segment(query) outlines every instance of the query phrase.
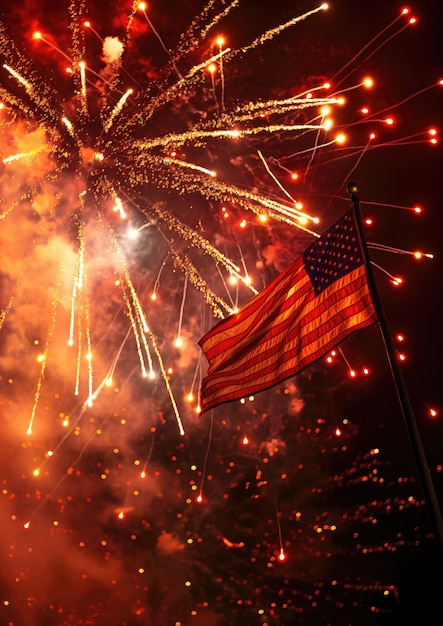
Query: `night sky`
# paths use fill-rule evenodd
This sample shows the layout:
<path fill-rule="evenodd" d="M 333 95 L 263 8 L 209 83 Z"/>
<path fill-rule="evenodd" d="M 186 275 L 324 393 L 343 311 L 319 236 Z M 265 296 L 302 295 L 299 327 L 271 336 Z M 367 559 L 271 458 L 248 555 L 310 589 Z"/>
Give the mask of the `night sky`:
<path fill-rule="evenodd" d="M 440 124 L 443 101 L 440 14 L 437 0 L 412 3 L 406 13 L 398 2 L 333 0 L 327 11 L 312 2 L 197 1 L 151 2 L 144 6 L 125 1 L 2 2 L 0 32 L 0 432 L 0 626 L 370 626 L 417 623 L 440 624 L 443 553 L 415 452 L 422 442 L 435 496 L 443 503 L 441 352 Z M 199 388 L 207 366 L 197 342 L 210 328 L 270 282 L 352 204 L 345 184 L 357 180 L 366 238 L 384 314 L 419 436 L 411 443 L 378 325 L 352 335 L 332 354 L 274 388 L 199 415 Z"/>

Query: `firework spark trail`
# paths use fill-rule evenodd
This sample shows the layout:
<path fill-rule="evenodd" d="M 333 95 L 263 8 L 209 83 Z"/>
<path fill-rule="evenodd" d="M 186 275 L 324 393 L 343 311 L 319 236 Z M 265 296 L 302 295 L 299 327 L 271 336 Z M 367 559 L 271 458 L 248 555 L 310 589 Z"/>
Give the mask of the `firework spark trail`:
<path fill-rule="evenodd" d="M 324 129 L 326 128 L 323 124 L 318 125 L 302 124 L 295 125 L 281 124 L 275 124 L 271 125 L 261 126 L 251 128 L 235 129 L 218 129 L 203 131 L 193 130 L 186 133 L 179 134 L 175 133 L 168 136 L 159 137 L 138 144 L 139 148 L 148 150 L 158 146 L 168 147 L 173 145 L 178 146 L 183 145 L 189 142 L 200 143 L 202 139 L 213 138 L 221 138 L 236 139 L 245 137 L 249 135 L 254 135 L 262 133 L 275 133 Z M 167 163 L 181 164 L 179 160 L 171 160 Z M 211 173 L 208 169 L 207 173 Z"/>
<path fill-rule="evenodd" d="M 28 95 L 32 96 L 34 95 L 34 91 L 33 87 L 29 81 L 24 78 L 16 71 L 11 67 L 5 63 L 4 62 L 3 67 L 22 85 L 23 85 Z"/>
<path fill-rule="evenodd" d="M 6 306 L 1 310 L 0 317 L 0 331 L 1 329 L 5 320 L 9 313 L 13 305 L 14 300 L 14 296 L 11 296 Z"/>
<path fill-rule="evenodd" d="M 154 449 L 155 439 L 155 431 L 152 435 L 151 443 L 149 449 L 148 453 L 143 466 L 142 470 L 140 474 L 142 478 L 146 478 L 146 470 L 151 458 Z"/>
<path fill-rule="evenodd" d="M 169 58 L 173 67 L 177 74 L 179 79 L 182 81 L 183 77 L 179 71 L 171 54 L 171 52 L 166 46 L 163 40 L 150 19 L 146 12 L 146 8 L 145 3 L 141 2 L 143 3 L 139 3 L 138 8 L 140 9 L 152 31 L 159 41 L 161 46 L 166 54 Z"/>
<path fill-rule="evenodd" d="M 10 156 L 3 159 L 3 163 L 6 164 L 11 163 L 15 161 L 26 160 L 31 160 L 35 158 L 39 153 L 46 151 L 46 148 L 43 146 L 39 148 L 25 153 L 18 153 Z"/>
<path fill-rule="evenodd" d="M 352 74 L 354 70 L 350 70 L 347 74 L 343 76 L 344 71 L 362 56 L 364 52 L 374 44 L 394 26 L 400 19 L 409 14 L 409 9 L 405 8 L 386 26 L 380 31 L 359 50 L 345 65 L 341 67 L 339 71 L 335 73 L 331 80 L 332 80 L 337 87 L 348 78 Z M 366 61 L 378 51 L 383 46 L 394 37 L 398 36 L 402 32 L 412 23 L 409 20 L 408 23 L 395 32 L 378 44 L 376 48 L 369 53 L 361 62 Z M 336 79 L 340 76 L 340 80 Z"/>
<path fill-rule="evenodd" d="M 182 343 L 182 337 L 181 337 L 183 321 L 183 317 L 185 306 L 188 281 L 187 276 L 185 276 L 182 299 L 179 316 L 177 333 L 177 337 L 174 343 L 175 347 L 181 347 Z"/>
<path fill-rule="evenodd" d="M 275 183 L 282 191 L 294 204 L 294 206 L 297 206 L 297 202 L 274 175 L 271 170 L 269 166 L 261 152 L 258 152 L 259 157 L 264 165 L 265 169 L 274 181 Z M 294 213 L 298 216 L 302 218 L 307 220 L 312 219 L 315 221 L 315 219 L 299 210 L 294 208 Z"/>
<path fill-rule="evenodd" d="M 60 138 L 57 131 L 58 121 L 61 117 L 55 104 L 54 95 L 51 89 L 41 80 L 36 71 L 32 69 L 32 65 L 17 48 L 13 40 L 6 31 L 4 25 L 0 21 L 0 47 L 6 60 L 3 66 L 24 88 L 32 104 L 29 104 L 19 96 L 12 94 L 3 84 L 1 91 L 2 99 L 13 108 L 23 113 L 26 117 L 36 120 L 48 133 L 55 142 Z"/>
<path fill-rule="evenodd" d="M 173 55 L 174 64 L 176 63 L 189 53 L 197 49 L 207 36 L 210 30 L 224 18 L 228 15 L 231 10 L 239 5 L 239 0 L 232 0 L 224 10 L 217 13 L 214 17 L 210 18 L 210 14 L 215 5 L 219 3 L 219 0 L 210 0 L 205 6 L 200 15 L 196 16 L 187 30 L 180 36 L 175 53 Z"/>
<path fill-rule="evenodd" d="M 104 132 L 108 133 L 112 125 L 115 118 L 122 110 L 125 103 L 129 97 L 133 93 L 133 89 L 128 89 L 123 95 L 118 102 L 112 111 L 110 116 L 104 126 Z"/>
<path fill-rule="evenodd" d="M 181 235 L 186 242 L 201 250 L 212 257 L 215 261 L 217 265 L 222 265 L 230 275 L 234 276 L 251 289 L 252 293 L 257 293 L 252 286 L 249 285 L 245 277 L 240 274 L 240 268 L 230 259 L 225 256 L 206 239 L 193 229 L 189 227 L 169 212 L 163 211 L 159 205 L 150 208 L 149 211 L 156 215 L 162 222 L 166 224 L 171 231 Z"/>
<path fill-rule="evenodd" d="M 137 348 L 137 353 L 139 358 L 141 370 L 143 377 L 147 377 L 148 375 L 146 369 L 143 348 L 146 348 L 146 355 L 148 359 L 150 373 L 152 376 L 152 362 L 149 349 L 142 339 L 146 331 L 142 324 L 142 329 L 138 328 L 141 321 L 134 310 L 134 304 L 131 300 L 124 286 L 122 288 L 124 301 L 127 308 L 128 315 L 135 339 Z"/>
<path fill-rule="evenodd" d="M 27 429 L 27 435 L 31 435 L 33 431 L 34 423 L 37 409 L 40 398 L 41 392 L 46 370 L 49 349 L 56 325 L 57 313 L 57 307 L 59 303 L 59 299 L 60 285 L 58 285 L 53 298 L 53 306 L 51 318 L 51 324 L 47 334 L 47 336 L 43 352 L 39 357 L 40 364 L 40 370 L 36 390 L 34 396 L 34 400 Z"/>
<path fill-rule="evenodd" d="M 203 294 L 206 303 L 211 306 L 214 317 L 222 319 L 226 316 L 226 313 L 230 314 L 234 312 L 234 309 L 228 304 L 211 289 L 206 280 L 203 279 L 199 271 L 189 258 L 188 255 L 177 252 L 170 244 L 171 250 L 171 258 L 173 259 L 175 266 L 182 270 L 184 272 L 195 289 Z"/>
<path fill-rule="evenodd" d="M 375 150 L 379 151 L 382 148 L 386 148 L 391 147 L 395 148 L 420 144 L 430 144 L 434 143 L 433 137 L 429 135 L 429 130 L 419 132 L 404 137 L 400 137 L 389 141 L 379 142 L 371 145 L 371 141 L 366 142 L 366 144 L 360 146 L 354 145 L 352 149 L 346 148 L 338 148 L 330 151 L 331 156 L 322 158 L 321 166 L 327 165 L 335 162 L 344 160 L 355 157 L 360 157 L 363 151 L 366 153 Z M 337 152 L 342 152 L 340 156 L 333 157 L 332 155 Z M 318 167 L 314 163 L 313 168 Z M 290 156 L 292 157 L 296 156 L 295 154 Z M 300 151 L 297 155 L 301 155 Z M 331 197 L 339 197 L 334 195 Z M 407 208 L 411 209 L 411 207 L 403 207 Z M 416 138 L 421 137 L 421 139 Z"/>
<path fill-rule="evenodd" d="M 328 9 L 328 4 L 323 2 L 320 6 L 299 16 L 292 18 L 283 24 L 269 30 L 261 35 L 248 45 L 241 49 L 241 53 L 245 53 L 267 42 L 287 29 L 301 22 L 307 18 L 321 11 Z"/>

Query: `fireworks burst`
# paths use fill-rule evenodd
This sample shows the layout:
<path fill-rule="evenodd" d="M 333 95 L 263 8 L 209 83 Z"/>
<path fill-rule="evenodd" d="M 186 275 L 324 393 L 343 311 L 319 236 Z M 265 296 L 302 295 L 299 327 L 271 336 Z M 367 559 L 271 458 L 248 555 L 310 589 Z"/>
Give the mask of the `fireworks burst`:
<path fill-rule="evenodd" d="M 233 1 L 222 9 L 217 2 L 210 2 L 181 38 L 155 83 L 139 89 L 124 64 L 133 40 L 134 21 L 145 17 L 152 30 L 143 2 L 132 4 L 122 39 L 110 36 L 102 40 L 87 18 L 85 2 L 71 2 L 69 9 L 72 37 L 68 55 L 38 30 L 33 39 L 59 53 L 70 78 L 72 93 L 68 100 L 45 81 L 2 26 L 1 43 L 4 58 L 1 94 L 4 103 L 3 120 L 4 143 L 18 143 L 17 126 L 28 149 L 14 152 L 2 158 L 10 177 L 21 181 L 12 198 L 4 199 L 3 220 L 13 222 L 23 211 L 24 203 L 35 214 L 39 230 L 46 234 L 54 228 L 61 237 L 69 235 L 73 241 L 69 261 L 65 250 L 59 255 L 50 296 L 53 306 L 52 320 L 40 360 L 40 378 L 27 432 L 32 432 L 59 307 L 65 307 L 65 282 L 71 281 L 71 301 L 68 343 L 76 359 L 75 394 L 79 394 L 84 368 L 87 380 L 87 404 L 89 408 L 104 387 L 111 386 L 122 350 L 118 350 L 105 374 L 98 381 L 95 369 L 93 294 L 97 284 L 97 249 L 106 254 L 107 264 L 112 267 L 135 342 L 143 377 L 154 379 L 158 370 L 165 384 L 182 434 L 183 427 L 162 354 L 157 333 L 151 330 L 150 312 L 141 299 L 132 268 L 131 250 L 124 244 L 147 228 L 163 235 L 168 245 L 160 269 L 168 262 L 201 294 L 217 319 L 233 312 L 235 305 L 229 284 L 241 282 L 255 293 L 247 270 L 222 252 L 206 235 L 214 215 L 205 220 L 193 205 L 199 195 L 212 213 L 215 207 L 232 206 L 261 223 L 273 219 L 309 232 L 308 222 L 313 220 L 290 195 L 282 201 L 224 179 L 223 155 L 241 154 L 250 142 L 266 135 L 271 137 L 325 131 L 330 123 L 318 108 L 343 102 L 338 97 L 314 97 L 314 91 L 325 91 L 325 84 L 304 93 L 280 99 L 250 101 L 231 105 L 212 88 L 214 102 L 208 102 L 206 83 L 219 73 L 221 83 L 218 88 L 224 94 L 224 75 L 231 64 L 299 22 L 327 8 L 326 4 L 268 31 L 240 49 L 233 51 L 214 35 L 216 25 L 238 5 Z M 88 66 L 85 37 L 91 29 L 103 42 L 102 66 L 96 70 Z M 216 294 L 201 268 L 210 261 L 220 272 L 223 283 L 227 285 L 227 298 Z M 22 189 L 24 172 L 41 170 L 32 182 Z M 151 262 L 149 269 L 151 284 L 160 272 L 158 264 Z M 193 58 L 203 47 L 208 58 L 193 65 Z M 219 152 L 215 162 L 208 168 L 208 148 Z M 181 345 L 181 323 L 179 319 L 176 346 Z M 27 272 L 26 262 L 16 273 Z M 193 101 L 202 99 L 203 111 Z M 159 295 L 155 287 L 151 297 Z M 33 242 L 34 252 L 40 248 Z"/>
<path fill-rule="evenodd" d="M 351 55 L 331 81 L 311 71 L 295 89 L 292 76 L 281 85 L 272 82 L 275 60 L 265 61 L 268 47 L 282 42 L 283 54 L 290 54 L 288 34 L 310 22 L 327 19 L 328 5 L 321 4 L 296 17 L 289 13 L 258 32 L 239 0 L 209 0 L 188 23 L 185 9 L 167 29 L 161 15 L 142 2 L 122 2 L 115 15 L 96 21 L 86 0 L 71 0 L 66 14 L 54 13 L 57 29 L 28 15 L 24 20 L 27 42 L 21 41 L 16 24 L 24 13 L 12 11 L 0 26 L 0 155 L 2 159 L 0 203 L 2 384 L 7 386 L 11 404 L 3 411 L 9 436 L 21 438 L 30 478 L 41 481 L 39 490 L 26 486 L 28 502 L 11 511 L 11 519 L 29 532 L 41 533 L 45 523 L 39 516 L 47 506 L 54 534 L 61 515 L 82 489 L 76 484 L 94 454 L 101 482 L 109 482 L 112 464 L 101 449 L 111 450 L 118 470 L 131 458 L 125 477 L 114 479 L 109 497 L 114 521 L 97 513 L 105 561 L 112 560 L 108 548 L 127 519 L 132 535 L 143 547 L 153 568 L 170 555 L 189 554 L 204 578 L 207 565 L 195 556 L 202 543 L 208 560 L 222 545 L 239 567 L 238 579 L 221 569 L 223 592 L 213 591 L 212 611 L 223 613 L 223 605 L 249 577 L 251 562 L 270 570 L 285 563 L 291 524 L 299 524 L 301 513 L 290 507 L 285 508 L 286 529 L 280 527 L 281 510 L 262 463 L 274 465 L 284 484 L 278 496 L 289 494 L 287 476 L 280 466 L 291 444 L 289 428 L 267 423 L 266 409 L 247 436 L 230 417 L 220 422 L 235 434 L 224 439 L 211 420 L 210 442 L 223 460 L 234 442 L 245 449 L 255 440 L 257 453 L 238 453 L 236 479 L 225 492 L 225 500 L 238 498 L 240 490 L 249 503 L 244 508 L 234 505 L 225 521 L 222 498 L 206 514 L 202 533 L 196 528 L 204 513 L 185 511 L 190 505 L 205 508 L 211 480 L 223 482 L 232 469 L 223 466 L 207 476 L 208 448 L 202 470 L 196 471 L 206 440 L 195 433 L 199 417 L 199 386 L 204 372 L 196 342 L 215 321 L 231 313 L 264 285 L 338 216 L 317 192 L 328 169 L 330 197 L 343 202 L 338 193 L 364 157 L 375 148 L 438 141 L 436 128 L 401 137 L 376 141 L 375 126 L 387 135 L 396 122 L 389 109 L 354 112 L 372 81 L 363 74 L 362 63 L 416 20 L 405 9 L 355 57 Z M 169 623 L 181 603 L 193 614 L 181 591 L 154 610 L 160 591 L 149 583 L 149 590 L 122 576 L 124 556 L 120 553 L 106 576 L 134 599 L 133 619 L 147 615 L 157 624 Z M 372 451 L 335 475 L 336 485 L 353 485 L 376 469 L 378 454 Z M 277 524 L 275 541 L 267 537 L 252 546 L 251 560 L 240 561 L 246 547 L 253 544 L 251 519 L 256 515 Z M 156 512 L 159 537 L 145 519 L 135 522 L 139 494 L 150 508 L 156 492 L 169 495 Z M 259 608 L 268 594 L 247 591 L 245 602 L 264 624 L 280 616 L 276 607 Z M 301 603 L 311 604 L 310 590 L 294 589 L 284 575 L 272 574 L 281 594 L 298 596 Z M 322 538 L 337 529 L 325 513 L 320 512 L 309 527 Z M 199 454 L 189 447 L 188 439 L 166 430 L 172 413 L 182 436 L 193 430 Z M 364 587 L 371 595 L 383 592 L 392 599 L 397 591 L 378 582 Z M 384 502 L 361 507 L 355 518 L 369 520 Z M 292 413 L 298 416 L 305 406 L 298 392 L 289 392 Z M 92 602 L 84 612 L 92 620 L 105 615 L 102 604 Z M 86 580 L 89 563 L 82 556 L 71 570 Z M 420 507 L 420 500 L 401 496 L 395 506 Z M 150 470 L 162 465 L 156 445 L 160 439 L 168 470 Z M 303 549 L 310 559 L 318 553 L 316 539 Z M 349 147 L 345 139 L 352 126 L 360 140 Z M 46 612 L 67 610 L 62 596 Z M 74 495 L 57 497 L 64 481 Z M 299 446 L 307 431 L 299 430 L 291 442 Z M 92 529 L 78 545 L 97 541 Z M 131 433 L 122 437 L 117 430 L 131 422 Z M 99 623 L 71 619 L 65 615 L 63 624 Z M 92 480 L 90 502 L 94 503 L 99 490 Z M 270 515 L 263 492 L 272 491 Z M 378 244 L 377 250 L 412 253 Z M 340 349 L 329 360 L 341 354 L 350 372 L 355 372 Z M 202 607 L 206 589 L 194 591 Z M 352 121 L 347 121 L 348 97 L 353 106 Z M 167 531 L 166 517 L 180 521 Z M 221 624 L 211 612 L 205 623 Z M 393 283 L 402 281 L 379 267 Z M 75 528 L 77 517 L 73 511 L 68 524 Z M 359 585 L 348 582 L 349 596 Z M 25 567 L 16 580 L 27 580 Z M 102 565 L 92 573 L 99 580 Z M 149 476 L 150 488 L 140 485 Z M 186 488 L 178 480 L 183 472 Z"/>

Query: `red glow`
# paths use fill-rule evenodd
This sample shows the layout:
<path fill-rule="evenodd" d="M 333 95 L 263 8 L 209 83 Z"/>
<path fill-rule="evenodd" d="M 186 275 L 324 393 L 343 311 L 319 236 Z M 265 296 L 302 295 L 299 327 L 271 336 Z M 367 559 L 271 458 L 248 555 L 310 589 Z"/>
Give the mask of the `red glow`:
<path fill-rule="evenodd" d="M 278 557 L 280 561 L 282 561 L 286 560 L 286 556 L 285 552 L 281 549 Z"/>

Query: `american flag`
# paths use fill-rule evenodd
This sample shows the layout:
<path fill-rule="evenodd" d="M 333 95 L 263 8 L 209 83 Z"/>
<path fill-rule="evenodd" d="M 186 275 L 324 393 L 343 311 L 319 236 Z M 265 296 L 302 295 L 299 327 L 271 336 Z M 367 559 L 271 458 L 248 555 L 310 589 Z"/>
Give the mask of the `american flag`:
<path fill-rule="evenodd" d="M 207 375 L 202 382 L 200 402 L 202 413 L 218 405 L 263 391 L 302 371 L 305 367 L 324 356 L 351 333 L 374 324 L 377 319 L 368 284 L 364 260 L 352 209 L 326 231 L 294 262 L 270 283 L 267 287 L 241 307 L 239 311 L 220 322 L 201 338 L 199 344 L 208 361 Z"/>

